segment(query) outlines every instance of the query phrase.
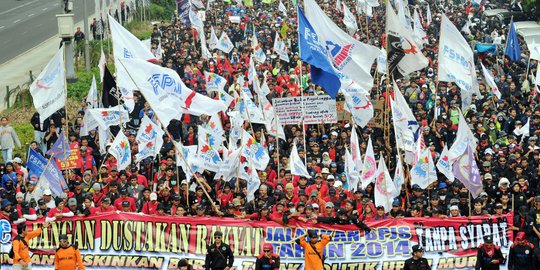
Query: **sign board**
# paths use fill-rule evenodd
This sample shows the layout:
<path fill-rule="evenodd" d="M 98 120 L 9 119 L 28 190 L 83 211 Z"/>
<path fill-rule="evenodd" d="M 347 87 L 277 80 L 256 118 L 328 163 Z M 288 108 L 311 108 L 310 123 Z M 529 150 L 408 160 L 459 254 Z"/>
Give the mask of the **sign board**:
<path fill-rule="evenodd" d="M 302 120 L 302 115 L 304 115 L 304 124 L 317 124 L 336 123 L 338 119 L 336 107 L 336 101 L 326 94 L 321 96 L 310 96 L 304 97 L 304 108 L 302 111 L 302 97 L 295 97 L 277 98 L 273 99 L 273 104 L 279 118 L 279 122 L 281 125 L 296 124 L 300 124 Z"/>
<path fill-rule="evenodd" d="M 240 16 L 229 16 L 229 19 L 231 23 L 240 23 L 241 19 Z"/>

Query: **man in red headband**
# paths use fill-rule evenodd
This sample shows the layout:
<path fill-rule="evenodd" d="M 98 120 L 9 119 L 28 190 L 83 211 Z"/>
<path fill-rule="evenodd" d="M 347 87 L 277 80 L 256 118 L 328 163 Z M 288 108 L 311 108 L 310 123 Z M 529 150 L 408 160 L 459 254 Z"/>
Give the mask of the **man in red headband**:
<path fill-rule="evenodd" d="M 263 246 L 263 251 L 259 256 L 256 261 L 256 263 L 255 270 L 279 270 L 280 266 L 280 258 L 278 254 L 274 254 L 273 252 L 273 248 L 272 244 L 266 242 Z"/>
<path fill-rule="evenodd" d="M 518 232 L 516 236 L 515 241 L 512 245 L 510 249 L 509 257 L 508 270 L 530 270 L 537 269 L 538 265 L 535 265 L 536 262 L 533 255 L 534 251 L 534 245 L 528 242 L 525 235 L 525 232 Z"/>

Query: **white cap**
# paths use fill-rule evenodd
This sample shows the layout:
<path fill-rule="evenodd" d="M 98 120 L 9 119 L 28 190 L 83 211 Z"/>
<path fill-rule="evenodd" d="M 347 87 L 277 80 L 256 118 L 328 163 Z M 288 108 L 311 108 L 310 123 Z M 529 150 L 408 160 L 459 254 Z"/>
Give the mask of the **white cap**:
<path fill-rule="evenodd" d="M 150 201 L 158 200 L 157 199 L 157 194 L 155 193 L 151 193 L 150 196 Z"/>
<path fill-rule="evenodd" d="M 321 173 L 325 173 L 328 174 L 329 173 L 329 169 L 327 168 L 323 168 L 321 172 Z"/>
<path fill-rule="evenodd" d="M 24 194 L 21 192 L 19 192 L 16 194 L 16 198 L 24 198 Z"/>
<path fill-rule="evenodd" d="M 21 158 L 17 157 L 15 157 L 12 161 L 15 163 L 22 164 L 22 162 Z"/>
<path fill-rule="evenodd" d="M 342 186 L 342 182 L 340 180 L 336 180 L 338 181 L 335 181 L 334 186 L 334 188 L 341 187 Z"/>
<path fill-rule="evenodd" d="M 43 193 L 44 195 L 48 195 L 48 196 L 52 195 L 52 193 L 50 189 L 46 189 Z"/>
<path fill-rule="evenodd" d="M 327 180 L 333 179 L 331 180 L 335 179 L 334 175 L 331 175 L 331 174 L 327 176 Z"/>
<path fill-rule="evenodd" d="M 458 206 L 456 205 L 452 205 L 450 208 L 450 210 L 459 210 Z"/>

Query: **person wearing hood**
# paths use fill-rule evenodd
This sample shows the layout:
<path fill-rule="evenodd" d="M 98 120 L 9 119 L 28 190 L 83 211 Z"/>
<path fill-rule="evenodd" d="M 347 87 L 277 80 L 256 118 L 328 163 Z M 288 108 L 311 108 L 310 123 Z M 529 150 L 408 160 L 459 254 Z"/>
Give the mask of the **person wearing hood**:
<path fill-rule="evenodd" d="M 518 232 L 515 238 L 515 242 L 511 245 L 509 254 L 508 259 L 508 270 L 530 270 L 537 269 L 536 262 L 534 255 L 534 245 L 528 242 L 525 235 L 525 232 Z"/>
<path fill-rule="evenodd" d="M 263 251 L 258 257 L 256 261 L 256 263 L 255 270 L 279 270 L 280 266 L 280 258 L 278 254 L 273 253 L 273 248 L 272 244 L 266 242 L 263 246 Z"/>

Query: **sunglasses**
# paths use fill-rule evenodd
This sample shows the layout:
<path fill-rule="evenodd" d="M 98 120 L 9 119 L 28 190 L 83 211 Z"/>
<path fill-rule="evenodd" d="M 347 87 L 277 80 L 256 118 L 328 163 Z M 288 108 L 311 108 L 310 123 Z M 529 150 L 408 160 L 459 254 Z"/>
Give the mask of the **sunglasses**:
<path fill-rule="evenodd" d="M 219 236 L 215 236 L 214 239 L 221 239 L 221 237 Z"/>
<path fill-rule="evenodd" d="M 264 250 L 265 253 L 272 252 L 269 250 Z"/>

